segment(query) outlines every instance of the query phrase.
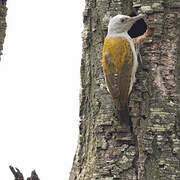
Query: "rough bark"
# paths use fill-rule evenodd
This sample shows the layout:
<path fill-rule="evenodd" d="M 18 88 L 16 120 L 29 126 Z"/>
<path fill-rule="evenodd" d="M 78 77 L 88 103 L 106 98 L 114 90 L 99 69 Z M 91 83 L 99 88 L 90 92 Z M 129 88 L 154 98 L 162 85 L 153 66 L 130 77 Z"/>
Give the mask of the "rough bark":
<path fill-rule="evenodd" d="M 81 64 L 81 84 L 80 107 L 80 115 L 79 138 L 78 145 L 69 179 L 72 180 L 88 180 L 92 179 L 107 180 L 119 179 L 134 180 L 152 179 L 153 180 L 180 179 L 180 95 L 180 13 L 180 1 L 175 0 L 86 0 L 86 6 L 84 12 L 84 30 L 82 34 L 83 44 L 83 52 Z M 134 11 L 140 11 L 147 14 L 146 22 L 149 27 L 154 29 L 153 36 L 146 38 L 141 52 L 143 64 L 139 66 L 136 76 L 137 80 L 134 86 L 130 97 L 129 104 L 133 133 L 126 134 L 121 132 L 121 125 L 114 117 L 114 110 L 112 100 L 106 89 L 101 64 L 103 40 L 106 35 L 109 18 L 117 14 L 130 14 Z"/>
<path fill-rule="evenodd" d="M 0 56 L 2 55 L 3 45 L 5 36 L 6 26 L 6 19 L 7 11 L 6 4 L 6 0 L 0 0 Z"/>

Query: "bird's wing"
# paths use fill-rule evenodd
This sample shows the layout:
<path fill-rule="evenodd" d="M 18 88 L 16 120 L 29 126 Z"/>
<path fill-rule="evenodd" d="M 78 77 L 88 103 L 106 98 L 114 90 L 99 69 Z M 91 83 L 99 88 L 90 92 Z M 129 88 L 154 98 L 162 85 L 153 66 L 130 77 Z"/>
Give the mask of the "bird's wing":
<path fill-rule="evenodd" d="M 122 37 L 120 38 L 106 38 L 104 43 L 103 54 L 103 66 L 105 77 L 106 83 L 108 90 L 114 99 L 118 99 L 119 103 L 123 105 L 127 105 L 128 101 L 128 95 L 131 81 L 131 77 L 133 64 L 133 53 L 130 45 L 126 38 Z"/>

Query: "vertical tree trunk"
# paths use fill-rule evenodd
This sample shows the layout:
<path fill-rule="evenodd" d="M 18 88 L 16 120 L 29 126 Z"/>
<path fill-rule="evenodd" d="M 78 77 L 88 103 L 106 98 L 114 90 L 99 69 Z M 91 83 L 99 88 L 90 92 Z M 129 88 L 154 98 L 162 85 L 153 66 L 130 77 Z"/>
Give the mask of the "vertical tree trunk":
<path fill-rule="evenodd" d="M 86 0 L 86 5 L 84 13 L 83 50 L 83 54 L 81 64 L 81 84 L 80 107 L 80 117 L 79 138 L 78 145 L 70 175 L 70 180 L 88 180 L 93 179 L 106 180 L 121 179 L 125 180 L 146 179 L 156 180 L 161 179 L 180 179 L 180 79 L 180 1 L 178 0 L 150 0 Z M 143 63 L 139 67 L 136 76 L 137 80 L 132 91 L 129 104 L 131 118 L 133 130 L 133 134 L 126 134 L 121 131 L 121 126 L 118 121 L 114 118 L 114 110 L 112 100 L 106 89 L 101 64 L 103 40 L 106 35 L 109 18 L 117 14 L 129 14 L 136 10 L 148 14 L 146 21 L 149 27 L 154 29 L 154 34 L 145 40 L 141 52 Z"/>
<path fill-rule="evenodd" d="M 0 56 L 2 55 L 3 45 L 5 36 L 6 26 L 6 19 L 7 11 L 6 4 L 6 0 L 0 0 Z"/>

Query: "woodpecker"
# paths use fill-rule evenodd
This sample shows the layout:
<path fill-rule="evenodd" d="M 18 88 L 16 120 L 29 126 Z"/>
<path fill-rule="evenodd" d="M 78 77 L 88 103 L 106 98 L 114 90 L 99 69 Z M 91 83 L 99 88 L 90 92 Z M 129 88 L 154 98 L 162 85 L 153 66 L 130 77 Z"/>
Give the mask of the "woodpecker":
<path fill-rule="evenodd" d="M 141 14 L 136 16 L 132 17 L 124 15 L 117 15 L 112 18 L 109 23 L 108 28 L 108 32 L 104 42 L 102 60 L 102 64 L 105 78 L 106 86 L 108 91 L 112 97 L 115 107 L 117 115 L 122 123 L 129 126 L 128 100 L 128 98 L 133 86 L 135 79 L 135 75 L 138 66 L 137 55 L 134 44 L 132 38 L 128 35 L 128 31 L 135 22 L 145 16 Z"/>

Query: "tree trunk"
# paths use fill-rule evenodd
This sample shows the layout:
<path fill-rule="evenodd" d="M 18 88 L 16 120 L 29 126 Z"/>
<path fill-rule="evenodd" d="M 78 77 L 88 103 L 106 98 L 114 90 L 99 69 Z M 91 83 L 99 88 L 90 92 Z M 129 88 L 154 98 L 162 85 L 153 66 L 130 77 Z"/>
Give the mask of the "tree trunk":
<path fill-rule="evenodd" d="M 6 0 L 0 0 L 0 56 L 2 55 L 3 45 L 5 36 L 6 26 L 6 19 L 7 11 L 6 4 Z"/>
<path fill-rule="evenodd" d="M 163 0 L 159 1 L 141 0 L 86 0 L 86 5 L 84 13 L 84 30 L 82 34 L 83 42 L 83 52 L 81 64 L 81 84 L 80 107 L 80 115 L 79 138 L 78 145 L 69 179 L 72 180 L 89 180 L 93 179 L 106 180 L 120 179 L 124 180 L 149 179 L 153 180 L 180 179 L 180 79 L 180 0 Z M 103 42 L 107 32 L 107 25 L 110 18 L 117 14 L 124 14 L 128 15 L 135 11 L 142 12 L 148 15 L 146 19 L 147 25 L 155 31 L 152 36 L 145 39 L 141 52 L 143 62 L 139 65 L 135 84 L 129 100 L 129 106 L 133 132 L 124 134 L 121 130 L 121 125 L 114 116 L 114 109 L 112 99 L 106 90 L 101 63 Z"/>

